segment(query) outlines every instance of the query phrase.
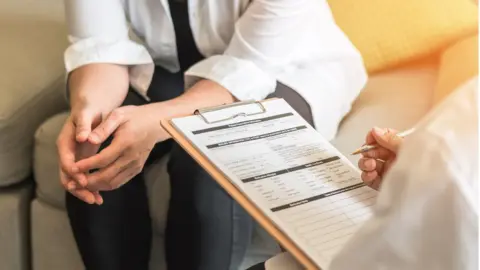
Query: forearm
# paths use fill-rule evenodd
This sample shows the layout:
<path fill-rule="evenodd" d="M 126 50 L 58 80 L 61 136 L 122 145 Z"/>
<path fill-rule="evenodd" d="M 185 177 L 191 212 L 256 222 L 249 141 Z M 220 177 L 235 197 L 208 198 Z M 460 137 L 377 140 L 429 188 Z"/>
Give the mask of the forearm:
<path fill-rule="evenodd" d="M 129 83 L 128 67 L 119 65 L 102 63 L 96 63 L 83 66 L 75 70 L 70 73 L 68 85 L 70 97 L 70 102 L 72 109 L 89 105 L 97 105 L 107 112 L 121 105 L 128 91 Z"/>
<path fill-rule="evenodd" d="M 235 99 L 230 92 L 219 84 L 209 80 L 201 80 L 188 90 L 182 95 L 169 101 L 155 104 L 152 106 L 158 106 L 159 112 L 163 118 L 171 118 L 181 116 L 190 115 L 197 109 L 231 103 L 235 101 Z"/>

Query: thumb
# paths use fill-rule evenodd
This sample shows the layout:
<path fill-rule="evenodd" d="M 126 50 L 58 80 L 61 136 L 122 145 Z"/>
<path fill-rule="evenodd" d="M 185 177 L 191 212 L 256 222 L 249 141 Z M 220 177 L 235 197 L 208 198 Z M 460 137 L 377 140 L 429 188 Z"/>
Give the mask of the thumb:
<path fill-rule="evenodd" d="M 93 144 L 98 144 L 102 143 L 117 130 L 118 127 L 126 121 L 126 118 L 122 115 L 124 115 L 122 108 L 113 111 L 108 115 L 106 119 L 99 124 L 90 134 L 88 140 Z"/>
<path fill-rule="evenodd" d="M 397 131 L 393 131 L 389 129 L 383 129 L 376 127 L 374 127 L 372 133 L 374 138 L 377 143 L 381 146 L 395 153 L 397 153 L 401 143 L 402 143 L 402 138 L 396 136 Z"/>
<path fill-rule="evenodd" d="M 92 126 L 93 119 L 93 115 L 91 114 L 87 111 L 83 111 L 76 115 L 73 119 L 73 120 L 75 127 L 76 138 L 77 142 L 81 143 L 85 142 L 90 134 Z"/>

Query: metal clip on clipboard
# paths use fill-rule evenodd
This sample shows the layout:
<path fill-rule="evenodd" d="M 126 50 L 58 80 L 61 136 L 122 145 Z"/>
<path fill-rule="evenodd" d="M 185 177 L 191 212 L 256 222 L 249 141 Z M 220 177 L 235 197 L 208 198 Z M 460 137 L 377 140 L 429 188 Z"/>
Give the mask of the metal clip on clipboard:
<path fill-rule="evenodd" d="M 261 101 L 243 101 L 243 102 L 239 102 L 212 107 L 205 108 L 201 109 L 197 109 L 194 113 L 195 115 L 199 115 L 207 124 L 213 124 L 230 120 L 234 119 L 238 117 L 243 117 L 256 115 L 265 113 L 267 111 Z M 251 104 L 256 104 L 260 108 L 261 112 L 247 113 L 245 112 L 235 113 L 224 118 L 218 120 L 214 120 L 212 121 L 207 118 L 205 114 L 209 113 L 210 112 L 218 111 L 235 107 L 245 106 L 248 105 L 253 105 Z"/>

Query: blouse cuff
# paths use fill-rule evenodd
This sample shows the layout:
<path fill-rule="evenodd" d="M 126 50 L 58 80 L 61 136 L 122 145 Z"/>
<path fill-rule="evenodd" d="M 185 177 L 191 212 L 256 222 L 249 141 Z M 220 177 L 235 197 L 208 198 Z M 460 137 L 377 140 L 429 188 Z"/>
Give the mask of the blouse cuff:
<path fill-rule="evenodd" d="M 133 88 L 145 96 L 150 85 L 154 70 L 154 66 L 152 58 L 144 46 L 127 39 L 117 40 L 104 39 L 96 37 L 92 38 L 82 39 L 74 42 L 69 46 L 65 52 L 64 57 L 65 66 L 68 73 L 84 65 L 95 63 L 109 63 L 129 66 L 129 73 L 130 83 Z"/>
<path fill-rule="evenodd" d="M 276 83 L 276 79 L 261 69 L 251 61 L 245 60 L 227 55 L 215 55 L 199 62 L 186 71 L 185 76 L 185 85 L 186 89 L 190 88 L 197 82 L 203 79 L 207 79 L 217 83 L 229 90 L 234 97 L 241 101 L 250 100 L 262 100 L 275 91 Z"/>

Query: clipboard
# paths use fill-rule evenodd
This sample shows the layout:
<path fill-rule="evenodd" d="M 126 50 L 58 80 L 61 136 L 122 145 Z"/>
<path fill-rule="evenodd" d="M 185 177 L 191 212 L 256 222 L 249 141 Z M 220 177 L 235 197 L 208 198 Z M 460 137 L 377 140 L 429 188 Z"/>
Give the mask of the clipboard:
<path fill-rule="evenodd" d="M 179 131 L 173 126 L 171 120 L 162 120 L 161 123 L 163 127 L 182 148 L 227 192 L 236 201 L 274 238 L 307 269 L 312 270 L 319 270 L 313 260 L 308 256 L 280 229 L 249 199 L 209 160 Z M 193 113 L 200 117 L 208 124 L 213 124 L 234 119 L 238 117 L 255 115 L 265 113 L 266 110 L 262 103 L 271 99 L 261 101 L 250 101 L 240 102 L 197 110 Z M 256 113 L 239 113 L 227 116 L 223 119 L 214 121 L 210 121 L 206 115 L 209 112 L 218 111 L 234 107 L 242 106 L 256 104 L 260 107 L 261 111 Z"/>

